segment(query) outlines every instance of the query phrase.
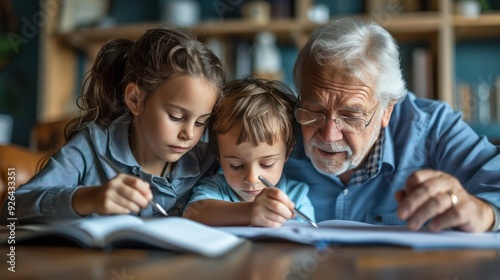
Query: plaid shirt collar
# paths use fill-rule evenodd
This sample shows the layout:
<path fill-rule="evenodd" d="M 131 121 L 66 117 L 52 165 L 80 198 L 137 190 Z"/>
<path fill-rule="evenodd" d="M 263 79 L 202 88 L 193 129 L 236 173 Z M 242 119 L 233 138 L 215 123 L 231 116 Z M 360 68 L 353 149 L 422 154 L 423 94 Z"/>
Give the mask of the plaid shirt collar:
<path fill-rule="evenodd" d="M 383 149 L 383 145 L 385 141 L 385 130 L 381 129 L 379 136 L 375 142 L 373 147 L 366 161 L 354 172 L 349 181 L 348 184 L 349 185 L 361 184 L 374 177 L 380 172 L 382 164 L 381 160 Z"/>

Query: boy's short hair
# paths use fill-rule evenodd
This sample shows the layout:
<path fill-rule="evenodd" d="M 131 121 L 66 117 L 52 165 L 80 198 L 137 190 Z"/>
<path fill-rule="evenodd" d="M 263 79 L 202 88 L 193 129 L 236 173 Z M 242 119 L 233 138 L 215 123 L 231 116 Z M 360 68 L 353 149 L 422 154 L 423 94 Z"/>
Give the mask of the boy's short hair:
<path fill-rule="evenodd" d="M 297 101 L 289 87 L 281 81 L 269 80 L 249 76 L 242 79 L 231 81 L 224 88 L 224 98 L 215 109 L 210 121 L 210 145 L 216 156 L 219 157 L 219 153 L 217 139 L 217 134 L 224 134 L 234 127 L 239 126 L 241 130 L 237 143 L 250 142 L 256 146 L 261 143 L 266 143 L 270 145 L 282 140 L 286 145 L 288 156 L 295 144 L 294 132 L 293 131 L 294 110 Z"/>

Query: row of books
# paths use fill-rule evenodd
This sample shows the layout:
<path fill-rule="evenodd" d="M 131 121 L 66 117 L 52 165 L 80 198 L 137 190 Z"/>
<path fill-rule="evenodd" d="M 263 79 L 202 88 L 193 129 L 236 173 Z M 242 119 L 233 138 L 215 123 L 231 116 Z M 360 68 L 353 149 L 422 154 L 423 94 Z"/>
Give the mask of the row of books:
<path fill-rule="evenodd" d="M 487 125 L 493 123 L 500 123 L 500 75 L 478 79 L 474 84 L 463 81 L 458 81 L 455 86 L 453 101 L 453 107 L 457 110 L 462 112 L 464 120 L 470 123 L 475 123 L 483 125 Z M 425 48 L 415 48 L 412 52 L 412 59 L 409 80 L 409 88 L 419 97 L 433 99 L 437 98 L 434 92 L 435 88 L 434 77 L 435 79 L 432 52 Z"/>
<path fill-rule="evenodd" d="M 461 81 L 457 83 L 455 94 L 455 108 L 463 113 L 464 120 L 471 123 L 477 123 L 485 125 L 493 123 L 500 123 L 500 75 L 490 81 L 486 80 L 482 80 L 475 84 L 471 84 L 466 82 Z"/>

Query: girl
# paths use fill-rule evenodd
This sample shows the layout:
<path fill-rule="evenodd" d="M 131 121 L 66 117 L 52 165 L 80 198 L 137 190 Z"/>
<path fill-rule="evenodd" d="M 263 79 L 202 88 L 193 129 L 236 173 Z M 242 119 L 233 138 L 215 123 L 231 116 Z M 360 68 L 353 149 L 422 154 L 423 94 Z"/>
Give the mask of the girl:
<path fill-rule="evenodd" d="M 172 215 L 180 215 L 193 186 L 202 176 L 215 170 L 217 165 L 203 142 L 199 142 L 225 79 L 224 71 L 218 58 L 203 44 L 179 30 L 151 29 L 135 42 L 123 39 L 111 41 L 101 49 L 84 85 L 84 92 L 79 103 L 82 113 L 81 117 L 70 123 L 66 129 L 68 143 L 50 159 L 45 168 L 16 192 L 16 219 L 22 223 L 41 221 L 56 218 L 74 218 L 96 214 L 103 215 L 136 213 L 141 216 L 155 216 L 162 215 L 147 202 L 153 199 Z M 104 160 L 104 156 L 123 173 L 118 175 Z M 4 222 L 9 215 L 5 204 L 2 213 Z"/>
<path fill-rule="evenodd" d="M 276 81 L 268 81 L 251 77 L 229 83 L 225 89 L 226 95 L 210 122 L 213 132 L 210 136 L 210 145 L 216 152 L 224 174 L 216 174 L 202 180 L 196 188 L 183 216 L 210 225 L 222 226 L 235 225 L 247 225 L 277 227 L 282 225 L 287 220 L 293 217 L 294 206 L 314 221 L 314 213 L 312 205 L 307 196 L 309 186 L 282 176 L 283 167 L 295 144 L 293 133 L 293 110 L 295 103 L 290 91 L 283 83 Z M 259 179 L 260 174 L 277 188 L 267 188 Z"/>

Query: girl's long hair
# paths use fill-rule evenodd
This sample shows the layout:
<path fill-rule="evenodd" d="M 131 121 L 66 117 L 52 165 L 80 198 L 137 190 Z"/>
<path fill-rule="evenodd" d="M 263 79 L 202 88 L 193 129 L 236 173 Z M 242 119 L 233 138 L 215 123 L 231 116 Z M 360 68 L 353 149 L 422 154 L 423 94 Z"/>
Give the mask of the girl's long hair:
<path fill-rule="evenodd" d="M 77 104 L 81 111 L 81 115 L 70 121 L 65 129 L 65 136 L 67 141 L 73 137 L 82 129 L 93 123 L 97 123 L 104 128 L 108 127 L 113 120 L 129 112 L 124 99 L 125 88 L 130 83 L 135 83 L 143 91 L 148 94 L 173 77 L 183 75 L 205 79 L 215 88 L 220 97 L 221 90 L 225 81 L 225 71 L 220 61 L 206 45 L 183 31 L 179 29 L 169 28 L 150 29 L 139 39 L 135 42 L 127 39 L 118 39 L 110 41 L 101 48 L 91 69 L 86 76 L 81 96 L 77 99 Z"/>

